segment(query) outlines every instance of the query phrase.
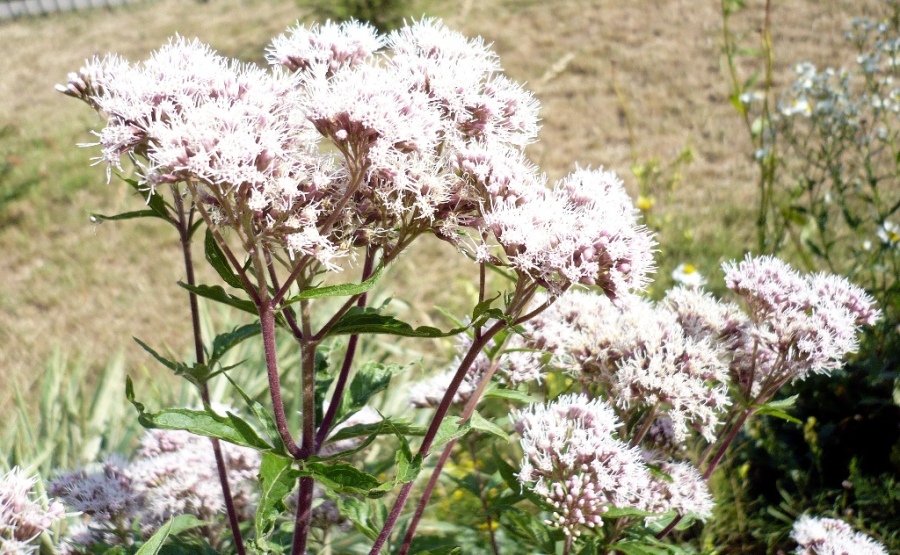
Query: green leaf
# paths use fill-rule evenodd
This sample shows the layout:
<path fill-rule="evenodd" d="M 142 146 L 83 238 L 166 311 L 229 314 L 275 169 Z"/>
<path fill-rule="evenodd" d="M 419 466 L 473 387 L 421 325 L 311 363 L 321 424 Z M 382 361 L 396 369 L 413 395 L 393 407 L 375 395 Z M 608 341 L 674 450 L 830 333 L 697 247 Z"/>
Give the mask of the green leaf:
<path fill-rule="evenodd" d="M 221 278 L 229 285 L 237 289 L 244 290 L 244 286 L 239 276 L 233 270 L 226 256 L 219 246 L 211 230 L 207 228 L 205 235 L 205 256 L 210 265 L 214 268 Z"/>
<path fill-rule="evenodd" d="M 152 355 L 155 359 L 168 368 L 173 371 L 176 376 L 183 377 L 199 387 L 208 381 L 213 375 L 207 365 L 203 364 L 197 364 L 189 365 L 185 363 L 174 361 L 164 357 L 139 339 L 133 338 L 143 349 Z"/>
<path fill-rule="evenodd" d="M 350 496 L 337 496 L 335 500 L 338 506 L 338 510 L 341 515 L 347 518 L 353 523 L 357 530 L 373 541 L 377 538 L 380 532 L 384 518 L 379 519 L 378 515 L 371 510 L 371 505 L 380 501 L 363 500 Z"/>
<path fill-rule="evenodd" d="M 658 516 L 658 513 L 650 512 L 628 507 L 623 508 L 619 508 L 609 505 L 603 515 L 604 518 L 635 517 L 640 517 L 640 518 L 652 516 Z"/>
<path fill-rule="evenodd" d="M 371 277 L 360 283 L 345 283 L 328 286 L 316 287 L 307 288 L 297 295 L 285 301 L 284 306 L 303 300 L 332 297 L 360 295 L 371 290 L 380 278 L 384 270 L 384 266 L 380 266 Z"/>
<path fill-rule="evenodd" d="M 351 382 L 348 390 L 343 397 L 337 415 L 336 423 L 340 423 L 348 417 L 362 409 L 374 395 L 387 388 L 393 376 L 400 371 L 400 367 L 396 365 L 386 366 L 376 362 L 368 362 L 358 370 Z"/>
<path fill-rule="evenodd" d="M 273 453 L 285 455 L 286 452 L 283 440 L 277 428 L 277 425 L 271 413 L 259 402 L 250 398 L 236 382 L 226 373 L 224 375 L 244 400 L 255 416 L 260 422 L 264 430 L 271 440 L 274 447 Z"/>
<path fill-rule="evenodd" d="M 756 406 L 755 413 L 762 416 L 771 416 L 791 422 L 795 424 L 802 425 L 801 421 L 788 413 L 787 411 L 794 407 L 798 396 L 794 395 L 785 399 L 770 402 Z"/>
<path fill-rule="evenodd" d="M 164 543 L 170 535 L 176 535 L 187 530 L 195 528 L 207 523 L 198 519 L 193 515 L 185 514 L 173 517 L 169 520 L 147 540 L 134 555 L 157 555 Z"/>
<path fill-rule="evenodd" d="M 669 551 L 663 548 L 650 545 L 640 542 L 632 541 L 620 541 L 610 546 L 610 552 L 619 551 L 627 555 L 669 555 Z"/>
<path fill-rule="evenodd" d="M 258 321 L 250 324 L 234 328 L 231 332 L 217 335 L 213 342 L 212 351 L 208 365 L 212 367 L 216 363 L 231 349 L 247 339 L 255 336 L 261 333 L 261 327 Z"/>
<path fill-rule="evenodd" d="M 503 399 L 515 402 L 526 403 L 532 403 L 537 402 L 537 399 L 523 392 L 514 389 L 498 388 L 494 388 L 487 391 L 483 396 L 483 398 L 494 398 Z"/>
<path fill-rule="evenodd" d="M 270 532 L 278 515 L 287 510 L 283 500 L 293 489 L 300 475 L 299 471 L 293 468 L 293 460 L 271 453 L 263 453 L 259 473 L 260 497 L 254 519 L 254 523 L 257 537 L 264 537 Z"/>
<path fill-rule="evenodd" d="M 443 420 L 438 430 L 431 447 L 430 452 L 434 452 L 439 447 L 449 442 L 460 438 L 470 431 L 472 425 L 467 422 L 461 425 L 459 423 L 459 419 L 452 417 L 448 417 Z"/>
<path fill-rule="evenodd" d="M 509 434 L 500 427 L 486 419 L 476 410 L 473 413 L 469 421 L 472 429 L 495 436 L 505 441 L 509 441 Z"/>
<path fill-rule="evenodd" d="M 255 304 L 251 300 L 241 299 L 228 293 L 220 286 L 216 286 L 200 285 L 192 286 L 183 282 L 179 281 L 178 285 L 187 290 L 205 298 L 216 301 L 249 313 L 258 316 L 258 312 Z"/>
<path fill-rule="evenodd" d="M 479 303 L 474 307 L 471 320 L 473 321 L 478 321 L 480 317 L 484 315 L 491 310 L 491 305 L 502 295 L 498 292 L 496 296 L 492 298 L 487 299 Z"/>
<path fill-rule="evenodd" d="M 362 471 L 349 464 L 340 463 L 331 465 L 317 462 L 305 462 L 299 472 L 300 476 L 312 477 L 330 489 L 338 493 L 349 494 L 357 494 L 366 496 L 373 495 L 373 491 L 377 492 L 374 496 L 379 496 L 383 493 L 376 491 L 383 485 L 376 477 Z"/>
<path fill-rule="evenodd" d="M 361 424 L 342 428 L 327 439 L 326 444 L 335 442 L 350 438 L 367 437 L 373 434 L 380 435 L 391 433 L 397 434 L 398 433 L 408 436 L 423 436 L 426 431 L 425 427 L 411 424 L 409 420 L 405 419 L 394 419 L 386 418 L 379 423 Z M 387 426 L 388 422 L 391 426 Z"/>
<path fill-rule="evenodd" d="M 133 219 L 150 217 L 151 218 L 161 218 L 154 210 L 145 209 L 147 210 L 142 210 L 132 211 L 110 216 L 97 213 L 91 213 L 90 216 L 94 221 L 116 221 Z M 164 218 L 168 222 L 172 222 L 168 218 Z"/>
<path fill-rule="evenodd" d="M 465 331 L 465 327 L 452 329 L 446 332 L 433 327 L 425 326 L 414 328 L 408 324 L 390 316 L 380 314 L 380 309 L 370 308 L 352 307 L 327 333 L 328 337 L 345 334 L 387 334 L 407 337 L 436 338 L 453 336 Z"/>
<path fill-rule="evenodd" d="M 161 429 L 184 430 L 198 435 L 217 438 L 234 444 L 261 450 L 272 450 L 272 446 L 263 440 L 250 425 L 237 416 L 230 412 L 224 417 L 215 413 L 206 405 L 203 410 L 180 409 L 165 409 L 156 413 L 146 412 L 145 406 L 135 400 L 132 380 L 128 377 L 126 381 L 126 397 L 135 407 L 138 412 L 138 419 L 142 426 L 151 429 L 156 428 Z"/>

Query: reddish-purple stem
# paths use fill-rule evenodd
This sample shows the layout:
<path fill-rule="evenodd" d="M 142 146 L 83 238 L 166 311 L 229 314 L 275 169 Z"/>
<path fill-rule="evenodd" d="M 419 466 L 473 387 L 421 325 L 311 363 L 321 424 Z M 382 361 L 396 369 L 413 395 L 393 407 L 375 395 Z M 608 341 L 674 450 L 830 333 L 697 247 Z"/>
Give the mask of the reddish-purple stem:
<path fill-rule="evenodd" d="M 245 555 L 245 549 L 231 492 L 221 446 L 217 438 L 210 438 L 216 463 L 217 473 L 224 499 L 230 528 L 238 555 Z M 193 211 L 186 219 L 182 201 L 178 191 L 173 188 L 176 208 L 178 215 L 177 227 L 182 248 L 187 284 L 192 287 L 196 285 L 191 248 L 190 230 L 193 222 Z M 196 362 L 202 365 L 205 361 L 205 354 L 200 326 L 198 300 L 194 292 L 188 291 L 194 341 Z M 202 401 L 206 406 L 210 405 L 210 399 L 208 385 L 204 382 L 200 387 L 200 393 Z"/>
<path fill-rule="evenodd" d="M 447 414 L 458 389 L 472 364 L 488 342 L 506 326 L 505 322 L 498 321 L 483 333 L 481 337 L 473 342 L 461 363 L 438 407 L 419 449 L 418 454 L 424 458 L 428 453 L 440 426 Z M 408 498 L 413 482 L 409 482 L 403 486 L 381 531 L 369 553 L 373 555 L 377 555 L 385 544 Z"/>

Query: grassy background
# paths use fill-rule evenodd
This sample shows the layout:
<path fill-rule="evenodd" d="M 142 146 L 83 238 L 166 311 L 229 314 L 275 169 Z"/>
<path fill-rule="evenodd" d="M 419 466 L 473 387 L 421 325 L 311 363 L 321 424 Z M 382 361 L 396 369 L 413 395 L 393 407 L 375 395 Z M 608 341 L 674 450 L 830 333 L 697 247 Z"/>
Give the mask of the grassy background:
<path fill-rule="evenodd" d="M 13 384 L 30 387 L 55 348 L 89 365 L 121 355 L 127 369 L 149 364 L 148 356 L 128 338 L 133 335 L 180 352 L 190 349 L 189 324 L 182 292 L 178 287 L 180 254 L 171 231 L 153 223 L 92 224 L 89 212 L 114 213 L 140 205 L 119 182 L 106 183 L 104 169 L 88 165 L 96 152 L 73 145 L 91 141 L 90 130 L 102 124 L 88 108 L 52 90 L 91 56 L 114 52 L 133 60 L 141 60 L 175 33 L 200 38 L 224 54 L 260 62 L 266 42 L 299 19 L 311 20 L 315 10 L 299 1 L 223 0 L 207 1 L 149 0 L 132 6 L 0 23 L 0 161 L 9 169 L 1 185 L 6 189 L 27 185 L 24 195 L 0 205 L 0 403 L 9 398 Z M 636 196 L 637 182 L 629 171 L 632 163 L 658 159 L 663 165 L 688 147 L 694 156 L 672 193 L 658 194 L 653 212 L 661 226 L 660 289 L 667 284 L 670 271 L 680 262 L 693 262 L 705 275 L 713 275 L 721 259 L 735 257 L 752 246 L 756 172 L 749 159 L 749 140 L 727 100 L 728 90 L 720 56 L 721 30 L 718 2 L 689 0 L 651 1 L 433 0 L 417 4 L 415 13 L 435 15 L 469 36 L 480 35 L 493 44 L 508 74 L 535 90 L 543 106 L 540 142 L 530 148 L 530 156 L 555 180 L 578 164 L 616 169 Z M 773 19 L 776 57 L 776 87 L 789 84 L 791 64 L 807 59 L 821 66 L 850 63 L 842 37 L 850 18 L 872 12 L 874 0 L 796 0 L 776 6 Z M 446 246 L 427 241 L 399 264 L 384 293 L 427 304 L 451 305 L 453 297 L 469 288 L 464 260 L 446 257 Z M 749 46 L 757 46 L 763 3 L 755 0 L 733 22 Z M 755 67 L 742 67 L 748 77 Z"/>

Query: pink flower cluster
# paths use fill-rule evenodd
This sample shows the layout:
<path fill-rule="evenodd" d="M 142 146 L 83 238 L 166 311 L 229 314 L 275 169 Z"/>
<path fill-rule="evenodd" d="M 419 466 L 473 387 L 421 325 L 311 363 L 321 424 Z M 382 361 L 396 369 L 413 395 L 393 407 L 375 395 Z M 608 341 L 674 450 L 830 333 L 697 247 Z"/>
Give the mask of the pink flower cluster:
<path fill-rule="evenodd" d="M 736 351 L 732 368 L 733 379 L 747 394 L 776 389 L 789 380 L 802 379 L 810 373 L 827 373 L 840 367 L 842 358 L 858 348 L 856 333 L 861 325 L 872 325 L 881 317 L 872 297 L 840 276 L 825 274 L 802 275 L 785 263 L 773 257 L 766 256 L 755 258 L 749 256 L 740 263 L 724 263 L 726 285 L 745 300 L 749 311 L 749 322 L 743 332 L 744 337 Z"/>
<path fill-rule="evenodd" d="M 34 488 L 39 479 L 29 475 L 22 469 L 14 468 L 0 478 L 0 553 L 11 555 L 30 555 L 39 551 L 40 545 L 35 541 L 37 537 L 66 515 L 64 509 L 59 501 L 47 501 L 40 499 Z"/>
<path fill-rule="evenodd" d="M 272 41 L 267 59 L 291 71 L 267 70 L 223 58 L 199 42 L 176 38 L 139 65 L 114 56 L 93 60 L 58 90 L 86 101 L 108 120 L 99 134 L 100 161 L 119 168 L 123 157 L 132 158 L 148 191 L 166 183 L 186 187 L 215 224 L 236 229 L 246 242 L 286 250 L 290 256 L 309 256 L 331 270 L 357 246 L 372 245 L 388 249 L 429 231 L 464 248 L 473 247 L 479 258 L 505 263 L 558 293 L 570 283 L 598 284 L 611 296 L 642 287 L 652 266 L 650 234 L 636 222 L 636 214 L 618 179 L 609 172 L 578 170 L 549 190 L 524 155 L 524 147 L 536 138 L 538 102 L 522 87 L 502 75 L 497 58 L 480 40 L 470 40 L 427 18 L 383 37 L 366 24 L 352 23 L 293 28 Z M 491 254 L 498 242 L 505 261 Z"/>
<path fill-rule="evenodd" d="M 676 444 L 683 443 L 692 427 L 709 440 L 713 438 L 721 416 L 730 403 L 727 388 L 728 377 L 726 357 L 717 343 L 690 335 L 682 326 L 676 312 L 664 305 L 657 305 L 632 297 L 614 303 L 600 295 L 572 290 L 563 295 L 546 311 L 524 325 L 528 346 L 549 351 L 553 356 L 552 364 L 573 373 L 586 382 L 600 384 L 604 393 L 620 408 L 622 419 L 631 420 L 637 410 L 655 409 L 657 416 L 666 416 Z"/>
<path fill-rule="evenodd" d="M 887 555 L 885 547 L 863 533 L 855 532 L 845 521 L 829 518 L 820 518 L 804 515 L 794 523 L 790 537 L 799 544 L 795 552 L 796 555 Z"/>
<path fill-rule="evenodd" d="M 98 468 L 78 470 L 60 475 L 50 482 L 49 491 L 73 510 L 85 514 L 85 519 L 68 532 L 68 550 L 73 552 L 99 542 L 117 544 L 122 531 L 128 532 L 136 521 L 147 534 L 154 531 L 173 516 L 189 513 L 212 524 L 224 513 L 225 506 L 216 472 L 216 466 L 209 439 L 181 431 L 151 430 L 144 436 L 134 459 L 130 461 L 120 456 L 109 457 Z M 260 461 L 257 451 L 225 443 L 221 443 L 235 504 L 242 518 L 252 518 L 255 502 L 255 487 Z"/>
<path fill-rule="evenodd" d="M 580 535 L 584 530 L 599 527 L 610 508 L 629 509 L 657 513 L 690 513 L 704 519 L 710 516 L 713 503 L 702 476 L 688 464 L 657 460 L 615 437 L 621 424 L 610 406 L 603 401 L 580 394 L 562 396 L 547 404 L 534 404 L 513 414 L 524 454 L 518 478 L 521 484 L 531 489 L 553 507 L 553 516 L 547 523 L 560 528 L 568 535 Z M 655 474 L 649 470 L 648 461 L 659 469 Z"/>

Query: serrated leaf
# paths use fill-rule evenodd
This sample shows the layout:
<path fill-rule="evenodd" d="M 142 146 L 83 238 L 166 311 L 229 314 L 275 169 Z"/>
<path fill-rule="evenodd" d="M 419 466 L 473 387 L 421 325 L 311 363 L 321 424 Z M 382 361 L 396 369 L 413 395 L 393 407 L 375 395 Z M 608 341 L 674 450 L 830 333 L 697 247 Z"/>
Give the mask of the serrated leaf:
<path fill-rule="evenodd" d="M 233 270 L 226 256 L 219 246 L 211 230 L 207 228 L 204 241 L 205 251 L 205 256 L 210 265 L 214 268 L 220 277 L 229 285 L 235 288 L 243 290 L 244 286 L 240 278 Z"/>
<path fill-rule="evenodd" d="M 610 546 L 611 551 L 619 551 L 627 555 L 668 555 L 668 551 L 662 548 L 653 546 L 638 542 L 630 541 L 621 541 Z"/>
<path fill-rule="evenodd" d="M 449 337 L 465 331 L 466 327 L 453 329 L 445 331 L 429 326 L 421 326 L 416 328 L 391 316 L 381 314 L 380 309 L 370 308 L 353 307 L 328 331 L 327 337 L 350 334 L 385 334 L 408 337 L 431 338 Z"/>
<path fill-rule="evenodd" d="M 304 300 L 333 297 L 359 295 L 367 292 L 373 288 L 380 278 L 384 270 L 384 266 L 379 266 L 373 275 L 360 283 L 345 283 L 328 286 L 306 288 L 298 294 L 285 301 L 284 306 L 289 305 Z"/>
<path fill-rule="evenodd" d="M 176 535 L 180 533 L 207 524 L 193 515 L 185 514 L 173 517 L 160 527 L 137 551 L 134 555 L 157 555 L 164 543 L 170 535 Z"/>
<path fill-rule="evenodd" d="M 143 349 L 149 353 L 159 362 L 171 370 L 176 376 L 183 377 L 195 385 L 200 386 L 208 381 L 212 376 L 210 369 L 206 364 L 196 364 L 190 365 L 181 362 L 173 361 L 163 356 L 143 342 L 137 338 L 133 338 Z"/>
<path fill-rule="evenodd" d="M 370 510 L 370 504 L 374 501 L 368 500 L 361 500 L 357 498 L 349 496 L 337 496 L 336 500 L 339 513 L 353 523 L 357 530 L 373 541 L 378 537 L 381 527 L 380 523 L 373 522 L 373 516 Z"/>
<path fill-rule="evenodd" d="M 639 509 L 627 507 L 623 508 L 619 508 L 609 505 L 603 513 L 604 518 L 635 517 L 640 517 L 640 518 L 652 516 L 657 516 L 660 514 L 657 513 L 645 511 Z"/>
<path fill-rule="evenodd" d="M 399 370 L 399 366 L 395 365 L 386 366 L 375 362 L 368 362 L 356 372 L 346 392 L 341 401 L 341 405 L 337 414 L 336 422 L 340 423 L 363 408 L 374 395 L 386 389 L 392 378 Z"/>
<path fill-rule="evenodd" d="M 200 285 L 192 286 L 183 282 L 179 281 L 178 285 L 187 290 L 195 293 L 199 296 L 225 304 L 254 315 L 259 315 L 255 304 L 251 300 L 241 299 L 228 293 L 220 286 L 216 286 Z"/>
<path fill-rule="evenodd" d="M 126 398 L 131 402 L 138 412 L 138 419 L 142 426 L 149 429 L 156 428 L 160 429 L 183 430 L 202 436 L 217 438 L 234 444 L 261 450 L 271 450 L 272 446 L 259 437 L 253 428 L 239 417 L 230 412 L 224 417 L 217 414 L 207 407 L 203 410 L 181 409 L 183 408 L 165 409 L 156 413 L 147 412 L 144 405 L 136 401 L 133 388 L 133 384 L 129 376 L 126 380 Z"/>
<path fill-rule="evenodd" d="M 236 382 L 226 373 L 225 376 L 232 385 L 238 392 L 260 423 L 272 442 L 274 449 L 273 451 L 278 454 L 285 454 L 285 447 L 280 434 L 277 429 L 277 425 L 273 417 L 267 409 L 260 403 L 250 398 Z"/>
<path fill-rule="evenodd" d="M 360 424 L 343 428 L 331 435 L 325 443 L 332 443 L 346 439 L 371 436 L 372 434 L 381 435 L 392 433 L 400 433 L 407 436 L 423 436 L 426 431 L 426 427 L 411 424 L 409 420 L 403 419 L 389 419 L 389 418 L 377 423 Z M 385 426 L 387 422 L 391 426 Z"/>
<path fill-rule="evenodd" d="M 801 421 L 788 413 L 787 410 L 793 409 L 799 396 L 795 395 L 785 399 L 768 402 L 762 405 L 756 406 L 755 413 L 762 416 L 771 416 L 791 422 L 796 424 L 801 425 Z"/>
<path fill-rule="evenodd" d="M 292 491 L 300 476 L 299 471 L 293 468 L 293 460 L 271 453 L 263 453 L 259 474 L 260 498 L 254 519 L 254 523 L 257 537 L 262 537 L 267 535 L 271 529 L 278 515 L 287 509 L 283 501 Z"/>
<path fill-rule="evenodd" d="M 357 469 L 351 465 L 342 463 L 334 464 L 327 464 L 315 462 L 305 462 L 299 472 L 300 476 L 312 477 L 323 485 L 338 493 L 349 494 L 369 495 L 383 485 L 376 477 Z"/>
<path fill-rule="evenodd" d="M 501 439 L 504 441 L 509 441 L 509 434 L 500 427 L 486 419 L 476 410 L 473 413 L 470 419 L 469 423 L 473 429 L 492 435 Z"/>
<path fill-rule="evenodd" d="M 473 322 L 479 320 L 479 318 L 490 310 L 491 310 L 491 305 L 502 295 L 498 292 L 497 295 L 492 298 L 486 299 L 475 306 L 473 310 L 471 319 Z"/>
<path fill-rule="evenodd" d="M 439 447 L 449 442 L 460 438 L 470 431 L 472 425 L 468 422 L 460 425 L 457 418 L 453 417 L 449 417 L 444 419 L 441 423 L 431 446 L 431 452 L 433 452 Z"/>
<path fill-rule="evenodd" d="M 537 402 L 537 399 L 523 392 L 514 389 L 498 388 L 493 388 L 493 389 L 486 391 L 482 398 L 494 398 L 503 399 L 516 402 L 525 403 L 532 403 Z"/>
<path fill-rule="evenodd" d="M 242 342 L 261 333 L 261 328 L 259 322 L 249 324 L 234 328 L 231 332 L 217 335 L 213 341 L 212 350 L 208 364 L 212 366 L 220 360 L 228 351 Z"/>

